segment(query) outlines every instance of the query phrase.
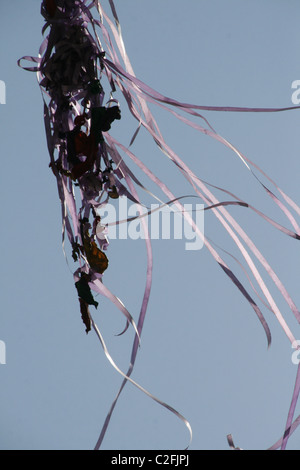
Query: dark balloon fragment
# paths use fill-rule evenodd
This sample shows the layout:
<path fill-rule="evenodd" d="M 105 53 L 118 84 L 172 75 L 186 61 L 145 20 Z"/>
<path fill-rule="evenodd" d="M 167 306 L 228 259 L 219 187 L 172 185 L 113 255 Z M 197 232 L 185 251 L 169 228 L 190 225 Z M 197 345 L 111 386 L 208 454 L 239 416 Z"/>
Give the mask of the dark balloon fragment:
<path fill-rule="evenodd" d="M 57 7 L 56 2 L 55 0 L 46 0 L 46 9 L 49 15 L 52 17 L 55 15 Z"/>
<path fill-rule="evenodd" d="M 88 333 L 91 329 L 91 318 L 89 309 L 88 305 L 83 299 L 79 298 L 81 315 L 82 320 L 86 327 L 86 333 Z"/>
<path fill-rule="evenodd" d="M 86 256 L 88 262 L 92 270 L 100 274 L 102 274 L 107 269 L 108 265 L 108 259 L 106 255 L 103 251 L 98 248 L 96 243 L 89 234 L 89 229 L 90 225 L 85 219 L 81 219 L 81 234 L 83 242 L 83 246 L 82 249 Z"/>
<path fill-rule="evenodd" d="M 119 106 L 113 106 L 109 108 L 104 107 L 100 106 L 101 107 L 96 107 L 92 108 L 91 113 L 91 131 L 94 135 L 97 143 L 102 142 L 103 140 L 102 132 L 107 132 L 111 127 L 112 122 L 117 119 L 117 120 L 121 120 L 121 112 Z"/>
<path fill-rule="evenodd" d="M 89 309 L 89 305 L 94 305 L 96 309 L 98 306 L 98 302 L 95 301 L 88 283 L 90 279 L 89 275 L 85 273 L 82 273 L 80 278 L 75 284 L 77 291 L 80 304 L 81 318 L 86 327 L 86 334 L 91 330 L 91 317 Z"/>
<path fill-rule="evenodd" d="M 88 284 L 89 278 L 89 276 L 83 273 L 79 281 L 76 282 L 75 285 L 76 288 L 78 293 L 78 297 L 84 300 L 87 304 L 92 305 L 93 305 L 97 308 L 98 304 L 99 303 L 95 301 L 91 292 L 91 290 Z"/>

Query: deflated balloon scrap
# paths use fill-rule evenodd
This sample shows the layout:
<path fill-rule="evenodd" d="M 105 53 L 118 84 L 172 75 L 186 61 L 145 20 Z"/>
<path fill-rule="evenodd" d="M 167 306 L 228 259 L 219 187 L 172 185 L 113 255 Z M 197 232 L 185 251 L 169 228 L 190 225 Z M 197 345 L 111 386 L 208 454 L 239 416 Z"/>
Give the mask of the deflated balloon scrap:
<path fill-rule="evenodd" d="M 54 0 L 46 0 L 46 7 L 48 14 L 52 17 L 54 16 L 57 8 L 56 1 Z"/>
<path fill-rule="evenodd" d="M 81 315 L 82 320 L 86 327 L 86 333 L 88 333 L 91 329 L 91 317 L 88 304 L 81 298 L 79 298 Z"/>
<path fill-rule="evenodd" d="M 89 234 L 89 230 L 90 224 L 85 222 L 83 219 L 82 224 L 82 229 L 83 249 L 90 267 L 96 272 L 100 274 L 104 273 L 108 266 L 108 259 L 106 255 L 103 251 L 98 248 L 96 243 Z"/>
<path fill-rule="evenodd" d="M 100 107 L 94 107 L 91 112 L 91 133 L 93 133 L 95 137 L 96 142 L 99 143 L 103 141 L 103 137 L 102 132 L 107 132 L 111 127 L 112 122 L 117 119 L 117 120 L 121 120 L 121 114 L 119 106 L 114 106 L 107 108 L 102 106 Z"/>
<path fill-rule="evenodd" d="M 86 327 L 86 334 L 91 330 L 91 318 L 89 309 L 89 305 L 93 305 L 96 309 L 98 306 L 98 302 L 94 298 L 88 283 L 90 280 L 90 276 L 85 273 L 82 273 L 80 279 L 74 284 L 77 290 L 80 306 L 81 316 L 82 320 Z"/>
<path fill-rule="evenodd" d="M 112 186 L 111 190 L 109 191 L 108 192 L 109 197 L 113 199 L 118 199 L 119 197 L 119 196 L 116 186 Z"/>
<path fill-rule="evenodd" d="M 85 301 L 88 305 L 94 305 L 97 309 L 99 303 L 95 301 L 90 288 L 88 284 L 89 280 L 90 280 L 88 275 L 84 273 L 82 273 L 81 278 L 75 284 L 78 293 L 78 297 Z"/>
<path fill-rule="evenodd" d="M 105 253 L 98 248 L 95 241 L 86 239 L 84 243 L 84 246 L 87 257 L 89 264 L 93 270 L 94 270 L 98 273 L 103 274 L 106 269 L 107 269 L 108 265 L 108 259 Z"/>

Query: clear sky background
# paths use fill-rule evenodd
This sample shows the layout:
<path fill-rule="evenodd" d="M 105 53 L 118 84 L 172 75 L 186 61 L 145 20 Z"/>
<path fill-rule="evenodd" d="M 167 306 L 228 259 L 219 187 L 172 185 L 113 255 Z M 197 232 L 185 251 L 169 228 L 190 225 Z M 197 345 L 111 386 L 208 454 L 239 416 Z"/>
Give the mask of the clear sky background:
<path fill-rule="evenodd" d="M 0 79 L 6 82 L 6 105 L 0 105 L 1 137 L 1 258 L 2 266 L 0 339 L 6 343 L 6 364 L 0 366 L 0 449 L 93 449 L 106 415 L 122 379 L 108 362 L 94 333 L 85 334 L 71 272 L 76 268 L 71 258 L 66 263 L 61 246 L 61 213 L 55 178 L 50 170 L 43 120 L 43 105 L 35 74 L 18 69 L 17 60 L 24 55 L 37 55 L 41 40 L 42 19 L 39 0 L 13 1 L 0 3 Z M 247 449 L 267 449 L 281 436 L 284 429 L 297 369 L 291 360 L 292 348 L 275 317 L 258 302 L 271 328 L 272 344 L 268 350 L 264 332 L 253 310 L 219 267 L 207 250 L 186 251 L 182 240 L 154 240 L 153 245 L 154 259 L 153 286 L 140 349 L 132 378 L 156 396 L 175 408 L 189 420 L 193 429 L 192 449 L 228 449 L 226 435 L 231 433 L 237 446 Z M 115 0 L 127 50 L 137 76 L 156 90 L 182 101 L 211 106 L 291 107 L 292 82 L 300 78 L 299 53 L 299 2 L 295 0 L 220 0 L 183 2 L 178 0 Z M 299 133 L 300 111 L 269 114 L 203 113 L 215 129 L 264 170 L 299 205 Z M 231 191 L 289 228 L 288 222 L 235 154 L 217 142 L 192 130 L 160 110 L 152 108 L 167 141 L 200 178 Z M 180 420 L 128 383 L 116 407 L 102 449 L 183 449 L 189 442 L 188 430 Z M 299 249 L 297 241 L 286 237 L 245 208 L 233 207 L 229 210 L 252 238 L 284 283 L 299 307 Z M 137 321 L 146 275 L 146 254 L 144 241 L 112 240 L 108 252 L 110 263 L 103 281 L 123 302 Z M 132 328 L 123 336 L 115 336 L 124 328 L 124 320 L 114 306 L 98 296 L 99 306 L 93 313 L 116 363 L 126 372 L 129 363 L 133 334 Z M 193 191 L 143 131 L 131 149 L 180 197 Z M 205 234 L 234 255 L 239 252 L 212 213 L 205 213 Z M 115 93 L 122 106 L 122 120 L 113 126 L 111 133 L 127 146 L 137 125 L 129 115 L 120 93 Z M 300 339 L 299 327 L 287 305 L 262 268 L 261 273 L 296 338 Z M 300 449 L 300 430 L 290 438 L 289 449 Z M 245 282 L 243 271 L 224 256 L 240 279 Z M 145 185 L 154 191 L 153 186 L 144 178 Z M 109 12 L 107 0 L 102 5 Z"/>

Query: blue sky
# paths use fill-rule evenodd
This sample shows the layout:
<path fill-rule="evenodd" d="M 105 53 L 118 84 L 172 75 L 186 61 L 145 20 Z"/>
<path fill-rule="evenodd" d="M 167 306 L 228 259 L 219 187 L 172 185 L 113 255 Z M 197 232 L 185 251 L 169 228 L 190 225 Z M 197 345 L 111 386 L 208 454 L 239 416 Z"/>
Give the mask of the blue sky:
<path fill-rule="evenodd" d="M 44 130 L 42 101 L 35 75 L 17 68 L 17 60 L 24 55 L 37 55 L 43 22 L 40 12 L 40 1 L 13 1 L 0 4 L 1 79 L 6 83 L 6 105 L 0 105 L 1 132 L 2 268 L 2 310 L 0 326 L 0 340 L 6 343 L 6 365 L 0 365 L 0 449 L 93 449 L 107 412 L 122 380 L 108 362 L 94 333 L 86 335 L 81 320 L 72 273 L 75 268 L 72 259 L 65 260 L 61 246 L 61 214 L 55 179 L 48 167 L 49 160 Z M 272 345 L 268 350 L 263 330 L 252 309 L 222 271 L 207 250 L 186 251 L 182 240 L 153 240 L 154 274 L 152 291 L 140 349 L 132 378 L 156 396 L 175 408 L 188 419 L 193 429 L 192 449 L 228 449 L 226 435 L 231 433 L 237 446 L 247 449 L 266 449 L 280 437 L 284 429 L 297 369 L 291 360 L 292 347 L 274 316 L 260 304 L 271 329 Z M 137 76 L 162 94 L 190 103 L 215 106 L 282 107 L 292 106 L 292 82 L 300 78 L 299 59 L 299 3 L 295 1 L 193 1 L 183 8 L 180 0 L 144 1 L 116 2 L 127 51 Z M 203 113 L 215 129 L 264 170 L 299 205 L 299 111 L 271 114 Z M 227 189 L 289 228 L 288 223 L 237 156 L 219 143 L 179 123 L 169 114 L 151 107 L 167 141 L 198 176 L 213 184 Z M 189 439 L 187 430 L 180 420 L 128 383 L 116 407 L 102 449 L 184 449 Z M 234 207 L 229 210 L 252 238 L 284 283 L 295 302 L 299 306 L 299 251 L 296 243 L 244 208 Z M 146 252 L 143 240 L 112 240 L 108 252 L 110 263 L 104 278 L 105 283 L 124 303 L 134 318 L 138 318 L 146 274 Z M 133 334 L 132 328 L 124 336 L 116 336 L 124 327 L 124 320 L 108 301 L 98 296 L 99 306 L 94 315 L 115 361 L 125 372 L 129 363 Z M 145 133 L 141 132 L 132 149 L 179 197 L 191 193 L 191 188 Z M 234 255 L 238 254 L 231 240 L 212 214 L 205 213 L 205 234 Z M 136 128 L 119 93 L 122 117 L 110 132 L 127 146 Z M 287 305 L 262 269 L 265 281 L 296 338 L 300 338 L 299 327 Z M 296 431 L 289 441 L 289 449 L 299 449 L 299 435 Z M 244 274 L 233 264 L 237 276 L 244 281 Z M 130 163 L 130 168 L 142 179 L 143 175 Z M 153 186 L 144 178 L 145 185 L 153 191 Z M 109 12 L 108 0 L 102 6 Z"/>

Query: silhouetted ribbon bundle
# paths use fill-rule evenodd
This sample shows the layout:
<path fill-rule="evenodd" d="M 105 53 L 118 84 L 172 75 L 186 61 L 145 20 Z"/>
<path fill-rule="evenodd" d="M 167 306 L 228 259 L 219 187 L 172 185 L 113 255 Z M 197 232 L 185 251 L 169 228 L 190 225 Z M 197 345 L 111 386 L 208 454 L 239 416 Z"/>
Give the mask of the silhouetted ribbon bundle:
<path fill-rule="evenodd" d="M 180 418 L 186 425 L 192 438 L 191 426 L 188 421 L 172 407 L 157 398 L 131 379 L 150 294 L 152 275 L 152 256 L 150 238 L 145 236 L 148 262 L 146 276 L 146 285 L 139 317 L 137 323 L 121 301 L 104 285 L 103 276 L 108 266 L 107 250 L 109 245 L 105 226 L 101 225 L 99 210 L 110 200 L 125 196 L 136 203 L 141 204 L 136 187 L 146 189 L 128 167 L 121 153 L 125 154 L 153 182 L 162 190 L 168 200 L 164 204 L 173 203 L 191 225 L 221 268 L 237 287 L 253 309 L 264 329 L 269 346 L 271 342 L 271 334 L 267 323 L 253 296 L 260 297 L 252 282 L 248 287 L 254 291 L 254 295 L 247 290 L 208 239 L 201 233 L 191 217 L 183 208 L 180 199 L 129 149 L 116 140 L 109 132 L 121 118 L 119 102 L 113 96 L 119 92 L 125 99 L 129 111 L 138 123 L 137 130 L 131 140 L 132 145 L 141 127 L 147 130 L 162 153 L 174 164 L 194 190 L 194 194 L 204 202 L 204 210 L 211 210 L 233 240 L 249 268 L 264 296 L 263 304 L 273 312 L 291 343 L 295 342 L 295 337 L 289 328 L 253 260 L 252 255 L 266 271 L 299 322 L 300 313 L 285 287 L 257 247 L 229 212 L 226 206 L 237 205 L 252 211 L 289 237 L 300 240 L 300 228 L 292 212 L 300 216 L 300 208 L 258 167 L 229 142 L 215 131 L 199 111 L 264 112 L 280 112 L 297 108 L 243 108 L 202 106 L 179 102 L 155 91 L 136 77 L 126 53 L 118 17 L 113 0 L 108 0 L 114 21 L 108 17 L 98 0 L 44 0 L 40 8 L 45 21 L 42 33 L 47 34 L 41 45 L 38 57 L 26 56 L 19 60 L 19 66 L 23 60 L 32 61 L 34 65 L 23 69 L 36 72 L 44 103 L 44 118 L 51 169 L 56 179 L 62 211 L 62 233 L 64 246 L 66 234 L 70 243 L 73 260 L 78 266 L 74 273 L 74 281 L 78 296 L 81 315 L 87 333 L 93 327 L 109 361 L 122 376 L 124 380 L 107 416 L 95 449 L 100 447 L 116 403 L 123 388 L 128 381 Z M 264 191 L 284 214 L 291 225 L 291 230 L 281 225 L 232 193 L 204 182 L 193 172 L 165 141 L 147 104 L 153 103 L 169 112 L 183 122 L 223 144 L 234 152 L 261 185 Z M 90 307 L 99 307 L 91 291 L 99 293 L 111 300 L 126 318 L 126 329 L 131 325 L 135 330 L 135 337 L 132 349 L 130 365 L 126 373 L 120 370 L 111 357 L 100 332 L 92 317 Z M 272 448 L 285 448 L 289 436 L 296 428 L 300 419 L 293 420 L 300 384 L 299 368 L 284 435 Z M 261 173 L 277 191 L 277 195 L 263 184 L 255 172 Z M 229 200 L 219 201 L 213 193 L 214 188 L 224 193 Z M 109 88 L 109 98 L 105 99 L 104 80 Z M 235 448 L 230 434 L 228 440 L 230 448 Z M 147 226 L 141 218 L 144 230 L 147 236 Z"/>

